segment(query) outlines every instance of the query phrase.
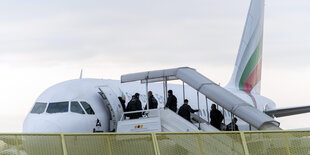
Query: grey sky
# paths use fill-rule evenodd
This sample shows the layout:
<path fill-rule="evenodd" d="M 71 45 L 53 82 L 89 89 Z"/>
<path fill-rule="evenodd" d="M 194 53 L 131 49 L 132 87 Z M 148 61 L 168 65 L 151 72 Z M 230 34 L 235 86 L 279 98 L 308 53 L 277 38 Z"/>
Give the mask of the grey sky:
<path fill-rule="evenodd" d="M 147 0 L 85 1 L 61 0 L 47 1 L 31 0 L 29 1 L 0 1 L 0 68 L 2 72 L 0 79 L 0 93 L 3 100 L 0 116 L 0 124 L 4 124 L 5 128 L 0 128 L 0 131 L 21 131 L 21 126 L 23 119 L 31 107 L 36 98 L 43 90 L 56 83 L 78 77 L 79 71 L 83 67 L 86 77 L 119 79 L 120 74 L 146 70 L 167 68 L 179 66 L 188 66 L 193 67 L 215 81 L 223 85 L 227 83 L 233 70 L 233 66 L 235 61 L 250 0 L 222 0 L 218 1 L 208 0 L 202 0 L 188 1 L 184 0 L 156 1 Z M 262 93 L 276 102 L 279 107 L 302 105 L 309 103 L 308 94 L 310 73 L 309 52 L 310 2 L 306 0 L 293 1 L 289 0 L 266 0 L 262 88 Z M 281 123 L 288 128 L 298 127 L 299 123 L 292 124 L 288 119 L 287 124 Z M 301 128 L 310 124 L 301 123 Z"/>

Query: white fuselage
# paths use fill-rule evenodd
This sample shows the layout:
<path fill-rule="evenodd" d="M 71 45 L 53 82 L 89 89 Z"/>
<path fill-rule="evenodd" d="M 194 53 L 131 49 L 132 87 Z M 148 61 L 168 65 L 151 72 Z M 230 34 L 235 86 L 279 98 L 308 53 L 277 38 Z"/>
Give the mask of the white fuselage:
<path fill-rule="evenodd" d="M 84 133 L 93 132 L 93 130 L 106 132 L 111 131 L 111 112 L 107 106 L 107 102 L 109 102 L 115 112 L 115 119 L 119 120 L 123 113 L 122 107 L 117 97 L 124 95 L 126 99 L 126 106 L 131 97 L 136 93 L 140 93 L 140 98 L 143 107 L 143 109 L 147 102 L 146 89 L 145 85 L 137 82 L 127 83 L 122 84 L 117 80 L 87 79 L 77 79 L 67 81 L 54 85 L 43 92 L 37 99 L 35 103 L 40 103 L 41 109 L 36 107 L 31 110 L 24 121 L 23 132 L 65 133 Z M 184 90 L 185 96 L 183 97 L 183 85 L 173 84 L 168 84 L 168 89 L 171 89 L 178 100 L 178 108 L 183 104 L 183 98 L 188 99 L 189 103 L 193 109 L 198 109 L 198 106 L 201 111 L 200 116 L 206 120 L 208 120 L 208 111 L 210 111 L 210 107 L 213 102 L 209 100 L 206 101 L 206 97 L 199 93 L 199 104 L 198 104 L 197 91 L 186 85 Z M 253 106 L 256 106 L 252 98 L 254 97 L 257 105 L 257 109 L 262 111 L 266 108 L 274 108 L 275 104 L 271 100 L 259 95 L 254 95 L 251 97 L 243 91 L 227 89 L 231 92 Z M 148 90 L 153 92 L 154 97 L 157 99 L 159 107 L 164 107 L 165 103 L 164 92 L 162 83 L 149 83 Z M 230 123 L 231 115 L 228 111 L 224 110 L 219 107 L 219 109 L 224 115 L 226 124 Z M 249 125 L 242 121 L 237 122 L 241 130 L 249 130 Z M 89 104 L 95 114 L 89 114 L 89 109 L 84 108 L 85 102 Z M 99 93 L 101 89 L 107 98 L 105 101 Z M 98 123 L 97 118 L 102 126 L 96 126 Z M 60 106 L 56 105 L 61 102 Z M 67 106 L 67 109 L 63 108 Z"/>

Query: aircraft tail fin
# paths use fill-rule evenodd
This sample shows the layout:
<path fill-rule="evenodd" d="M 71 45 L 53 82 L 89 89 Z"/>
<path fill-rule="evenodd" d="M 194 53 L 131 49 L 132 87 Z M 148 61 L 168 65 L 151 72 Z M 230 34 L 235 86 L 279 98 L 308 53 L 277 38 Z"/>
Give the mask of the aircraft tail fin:
<path fill-rule="evenodd" d="M 264 15 L 264 0 L 252 0 L 250 6 L 240 45 L 237 58 L 235 64 L 234 72 L 227 86 L 229 88 L 233 88 L 238 89 L 244 91 L 248 93 L 253 93 L 260 94 L 260 87 L 262 64 L 262 53 L 263 37 Z"/>

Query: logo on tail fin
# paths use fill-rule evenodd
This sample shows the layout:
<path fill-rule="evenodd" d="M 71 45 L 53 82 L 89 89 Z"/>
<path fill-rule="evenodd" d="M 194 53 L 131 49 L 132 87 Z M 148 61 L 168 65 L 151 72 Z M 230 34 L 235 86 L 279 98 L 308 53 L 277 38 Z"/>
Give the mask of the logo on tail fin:
<path fill-rule="evenodd" d="M 230 81 L 228 85 L 229 88 L 238 89 L 243 91 L 252 96 L 251 93 L 260 94 L 260 86 L 262 66 L 262 54 L 263 36 L 264 14 L 264 0 L 252 0 L 250 6 L 247 18 L 242 37 L 234 70 L 233 74 Z"/>
<path fill-rule="evenodd" d="M 239 83 L 239 89 L 244 91 L 248 93 L 251 93 L 253 89 L 254 93 L 260 94 L 260 88 L 254 89 L 257 85 L 258 88 L 261 80 L 262 58 L 262 44 L 261 41 L 250 58 L 241 76 Z"/>

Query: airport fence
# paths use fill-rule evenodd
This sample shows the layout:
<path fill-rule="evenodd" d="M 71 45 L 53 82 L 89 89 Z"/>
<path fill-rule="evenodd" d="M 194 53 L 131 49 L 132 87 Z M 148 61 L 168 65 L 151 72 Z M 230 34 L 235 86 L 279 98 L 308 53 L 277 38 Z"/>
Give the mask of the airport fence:
<path fill-rule="evenodd" d="M 196 132 L 174 133 L 105 133 L 83 134 L 0 134 L 0 155 L 6 154 L 27 155 L 65 155 L 104 154 L 115 155 L 122 154 L 149 155 L 153 154 L 158 155 L 184 154 L 211 155 L 217 154 L 222 155 L 226 154 L 235 155 L 243 154 L 247 155 L 276 154 L 310 154 L 310 131 L 252 131 L 250 132 Z"/>

